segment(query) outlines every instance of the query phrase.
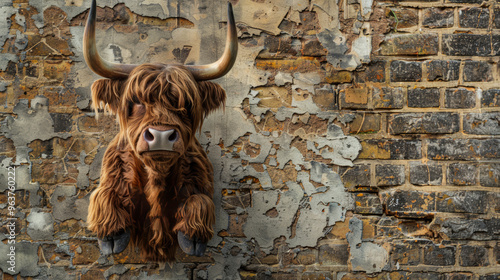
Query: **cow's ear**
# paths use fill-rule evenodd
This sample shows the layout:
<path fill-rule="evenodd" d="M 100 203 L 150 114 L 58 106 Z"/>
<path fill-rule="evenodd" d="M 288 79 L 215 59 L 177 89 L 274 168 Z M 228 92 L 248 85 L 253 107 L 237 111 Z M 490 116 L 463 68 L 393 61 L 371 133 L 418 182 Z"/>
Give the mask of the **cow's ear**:
<path fill-rule="evenodd" d="M 123 80 L 100 79 L 94 82 L 91 87 L 92 95 L 92 105 L 96 111 L 96 113 L 98 109 L 104 109 L 105 111 L 109 111 L 114 114 L 117 114 L 121 102 L 122 90 L 124 82 Z"/>
<path fill-rule="evenodd" d="M 224 89 L 219 85 L 215 83 L 208 81 L 203 81 L 199 82 L 198 81 L 200 93 L 203 99 L 202 105 L 204 113 L 204 116 L 207 116 L 210 112 L 214 111 L 220 107 L 224 107 L 226 99 L 226 94 Z"/>

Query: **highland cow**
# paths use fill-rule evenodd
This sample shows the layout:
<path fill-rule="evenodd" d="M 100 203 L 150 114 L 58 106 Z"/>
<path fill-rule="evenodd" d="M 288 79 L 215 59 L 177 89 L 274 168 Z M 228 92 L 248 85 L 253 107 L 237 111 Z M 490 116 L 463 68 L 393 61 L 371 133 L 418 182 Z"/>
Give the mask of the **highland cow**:
<path fill-rule="evenodd" d="M 84 55 L 89 68 L 106 79 L 96 80 L 92 86 L 92 101 L 94 108 L 105 108 L 118 116 L 120 131 L 109 145 L 104 155 L 99 187 L 91 194 L 87 224 L 89 229 L 97 234 L 101 252 L 106 255 L 123 251 L 130 241 L 138 247 L 145 258 L 152 261 L 174 261 L 177 246 L 188 254 L 200 256 L 204 254 L 208 240 L 212 238 L 215 219 L 215 210 L 212 198 L 214 190 L 212 165 L 195 135 L 201 128 L 204 119 L 208 114 L 224 105 L 226 94 L 220 86 L 207 80 L 218 78 L 226 74 L 234 64 L 237 50 L 237 36 L 231 5 L 228 3 L 228 34 L 224 53 L 218 61 L 208 65 L 174 65 L 155 63 L 138 65 L 116 64 L 101 59 L 96 49 L 95 30 L 96 4 L 93 0 L 84 34 Z"/>

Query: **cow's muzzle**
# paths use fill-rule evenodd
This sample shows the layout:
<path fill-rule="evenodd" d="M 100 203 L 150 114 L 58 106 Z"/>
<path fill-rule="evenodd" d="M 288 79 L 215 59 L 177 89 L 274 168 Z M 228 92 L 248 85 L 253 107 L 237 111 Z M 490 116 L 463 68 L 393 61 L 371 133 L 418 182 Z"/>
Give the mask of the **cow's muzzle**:
<path fill-rule="evenodd" d="M 158 130 L 152 127 L 145 129 L 143 133 L 143 137 L 148 146 L 148 151 L 174 151 L 174 147 L 175 143 L 179 140 L 179 133 L 174 129 L 162 130 Z"/>

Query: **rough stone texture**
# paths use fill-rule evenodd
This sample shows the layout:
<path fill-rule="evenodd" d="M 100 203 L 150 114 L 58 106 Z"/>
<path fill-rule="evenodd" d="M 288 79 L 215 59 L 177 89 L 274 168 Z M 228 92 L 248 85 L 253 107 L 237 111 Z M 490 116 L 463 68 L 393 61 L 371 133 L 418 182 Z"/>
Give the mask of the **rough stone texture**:
<path fill-rule="evenodd" d="M 443 37 L 442 49 L 444 54 L 448 55 L 459 56 L 489 56 L 492 50 L 491 47 L 491 38 L 489 35 L 471 34 L 444 34 Z"/>
<path fill-rule="evenodd" d="M 463 213 L 473 213 L 477 214 L 486 213 L 489 206 L 488 197 L 490 194 L 484 191 L 450 191 L 448 192 L 441 192 L 436 194 L 436 210 L 440 212 Z"/>
<path fill-rule="evenodd" d="M 412 34 L 408 35 L 402 35 L 386 36 L 380 47 L 380 55 L 436 55 L 439 49 L 438 38 L 437 34 L 427 34 L 423 35 L 417 34 Z"/>
<path fill-rule="evenodd" d="M 422 63 L 420 62 L 397 61 L 393 61 L 390 66 L 391 76 L 391 82 L 417 82 L 421 80 L 422 74 Z"/>
<path fill-rule="evenodd" d="M 481 61 L 465 61 L 463 70 L 464 72 L 464 82 L 485 82 L 493 80 L 492 71 L 491 65 L 489 63 Z"/>
<path fill-rule="evenodd" d="M 465 88 L 461 88 L 453 89 L 455 88 L 450 88 L 445 90 L 445 107 L 455 109 L 462 109 L 471 108 L 475 107 L 476 101 L 476 95 L 474 91 Z"/>
<path fill-rule="evenodd" d="M 416 185 L 441 185 L 443 177 L 442 166 L 437 164 L 424 164 L 412 162 L 410 165 L 410 183 Z"/>
<path fill-rule="evenodd" d="M 460 251 L 459 264 L 466 267 L 473 266 L 488 266 L 489 262 L 488 261 L 488 252 L 487 248 L 479 246 L 472 246 L 466 245 L 460 247 Z"/>
<path fill-rule="evenodd" d="M 403 165 L 376 165 L 375 170 L 375 174 L 377 186 L 395 186 L 404 184 L 405 180 L 405 170 Z"/>
<path fill-rule="evenodd" d="M 447 266 L 455 264 L 455 259 L 456 247 L 452 246 L 434 245 L 424 246 L 424 264 L 430 265 Z"/>
<path fill-rule="evenodd" d="M 422 25 L 426 27 L 433 28 L 448 28 L 454 26 L 454 13 L 453 9 L 447 8 L 428 8 L 423 10 L 423 18 Z"/>
<path fill-rule="evenodd" d="M 435 134 L 454 133 L 459 131 L 459 115 L 454 113 L 441 113 L 408 113 L 394 114 L 390 116 L 388 121 L 389 127 L 389 132 L 392 134 L 424 134 L 428 133 Z"/>
<path fill-rule="evenodd" d="M 429 89 L 421 88 L 417 88 L 415 89 L 408 89 L 408 107 L 422 108 L 435 107 L 439 107 L 440 103 L 440 94 L 439 89 L 435 88 L 427 88 Z"/>
<path fill-rule="evenodd" d="M 89 196 L 99 183 L 101 163 L 105 149 L 118 129 L 114 116 L 101 114 L 97 121 L 91 103 L 90 85 L 98 78 L 83 62 L 81 38 L 90 0 L 8 1 L 0 0 L 0 104 L 0 214 L 5 241 L 0 245 L 0 279 L 319 279 L 456 279 L 489 280 L 498 278 L 500 227 L 500 132 L 498 114 L 500 106 L 499 72 L 500 36 L 500 1 L 466 0 L 377 1 L 281 0 L 232 0 L 238 28 L 239 54 L 233 69 L 223 78 L 216 80 L 228 92 L 226 107 L 208 117 L 198 136 L 214 167 L 216 216 L 215 233 L 204 257 L 191 257 L 179 252 L 175 264 L 144 263 L 131 247 L 116 256 L 100 256 L 96 236 L 84 228 Z M 226 31 L 226 3 L 218 1 L 100 0 L 98 4 L 97 46 L 104 59 L 121 63 L 168 62 L 195 64 L 211 63 L 222 53 Z M 8 271 L 9 210 L 8 167 L 15 167 L 16 197 L 15 225 L 16 271 Z"/>
<path fill-rule="evenodd" d="M 490 164 L 480 165 L 480 184 L 481 186 L 490 187 L 499 187 L 500 185 L 500 164 L 497 164 L 494 163 Z"/>
<path fill-rule="evenodd" d="M 486 107 L 500 107 L 500 89 L 491 89 L 484 91 L 482 96 L 481 99 L 481 106 Z"/>
<path fill-rule="evenodd" d="M 459 79 L 460 61 L 452 60 L 432 60 L 424 63 L 427 69 L 427 79 L 430 81 L 455 81 Z"/>
<path fill-rule="evenodd" d="M 485 8 L 479 8 L 473 7 L 475 8 L 465 8 L 459 10 L 459 26 L 463 28 L 487 28 L 489 23 L 490 14 L 489 9 Z"/>
<path fill-rule="evenodd" d="M 373 96 L 372 94 L 374 108 L 381 109 L 399 109 L 403 108 L 404 102 L 404 97 L 403 88 L 399 87 L 395 88 L 388 88 L 386 87 L 382 88 L 374 87 L 373 90 Z"/>
<path fill-rule="evenodd" d="M 492 112 L 490 113 L 471 113 L 464 116 L 464 125 L 463 123 L 465 133 L 473 134 L 486 135 L 500 135 L 500 112 Z"/>
<path fill-rule="evenodd" d="M 477 169 L 476 165 L 472 164 L 453 163 L 448 166 L 447 171 L 447 183 L 455 185 L 475 185 L 477 180 Z"/>

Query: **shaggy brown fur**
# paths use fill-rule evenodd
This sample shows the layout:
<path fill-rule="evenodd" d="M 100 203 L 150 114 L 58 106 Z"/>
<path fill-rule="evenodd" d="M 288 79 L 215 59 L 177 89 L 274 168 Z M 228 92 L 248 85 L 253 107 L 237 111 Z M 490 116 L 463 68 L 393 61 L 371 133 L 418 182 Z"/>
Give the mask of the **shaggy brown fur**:
<path fill-rule="evenodd" d="M 103 79 L 95 81 L 91 88 L 94 109 L 105 108 L 118 115 L 120 131 L 107 148 L 102 165 L 100 185 L 91 195 L 88 218 L 88 227 L 101 238 L 112 235 L 123 229 L 130 229 L 132 243 L 139 248 L 144 258 L 154 261 L 173 261 L 177 246 L 176 232 L 181 231 L 191 238 L 195 237 L 204 242 L 212 238 L 215 219 L 215 210 L 213 202 L 213 174 L 212 166 L 200 144 L 195 137 L 195 132 L 200 129 L 204 119 L 209 113 L 224 105 L 226 96 L 224 90 L 218 85 L 208 81 L 197 82 L 185 67 L 160 64 L 143 64 L 134 69 L 127 80 L 117 80 Z M 173 128 L 178 131 L 180 138 L 173 151 L 145 151 L 144 143 L 141 139 L 143 131 L 149 126 Z"/>

